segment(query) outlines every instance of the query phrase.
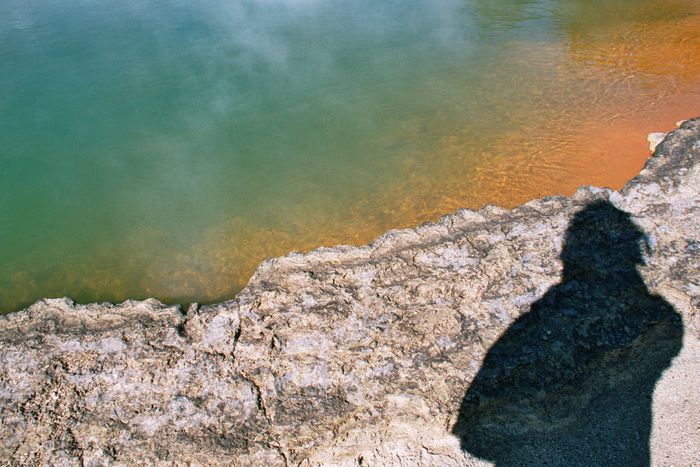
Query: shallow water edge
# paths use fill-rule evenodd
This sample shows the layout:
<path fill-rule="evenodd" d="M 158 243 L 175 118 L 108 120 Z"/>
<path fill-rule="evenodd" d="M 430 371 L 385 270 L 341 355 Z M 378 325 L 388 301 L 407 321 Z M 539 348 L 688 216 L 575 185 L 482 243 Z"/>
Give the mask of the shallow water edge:
<path fill-rule="evenodd" d="M 454 227 L 455 223 L 460 224 L 466 219 L 475 219 L 482 220 L 490 216 L 517 211 L 541 200 L 533 200 L 511 209 L 493 205 L 487 205 L 477 211 L 469 209 L 459 209 L 453 214 L 445 215 L 435 222 L 426 222 L 415 228 L 391 229 L 363 246 L 349 245 L 323 246 L 304 252 L 293 251 L 284 256 L 264 260 L 259 264 L 243 289 L 229 298 L 223 297 L 217 300 L 178 303 L 149 298 L 142 300 L 168 306 L 177 305 L 181 310 L 196 309 L 201 305 L 214 306 L 220 303 L 234 302 L 242 296 L 249 294 L 249 289 L 259 282 L 264 281 L 267 274 L 306 263 L 313 264 L 324 262 L 331 266 L 336 263 L 367 261 L 379 254 L 386 255 L 398 248 L 404 248 L 402 244 L 404 240 L 420 239 L 420 242 L 435 242 L 445 238 Z M 668 133 L 649 133 L 647 142 L 651 151 L 663 143 L 665 137 Z M 630 185 L 634 184 L 641 174 L 624 184 L 620 191 L 628 190 Z M 610 190 L 607 188 L 599 188 L 583 186 L 577 191 L 596 190 Z M 676 122 L 676 126 L 680 127 L 688 122 L 696 122 L 698 118 Z M 88 306 L 108 305 L 115 302 L 103 301 Z M 652 153 L 641 173 L 645 172 L 646 168 L 654 159 Z M 543 199 L 568 199 L 564 196 L 548 196 Z M 128 299 L 123 303 L 134 303 L 140 300 Z M 70 303 L 75 303 L 70 297 L 62 297 Z M 35 303 L 44 302 L 40 300 Z"/>

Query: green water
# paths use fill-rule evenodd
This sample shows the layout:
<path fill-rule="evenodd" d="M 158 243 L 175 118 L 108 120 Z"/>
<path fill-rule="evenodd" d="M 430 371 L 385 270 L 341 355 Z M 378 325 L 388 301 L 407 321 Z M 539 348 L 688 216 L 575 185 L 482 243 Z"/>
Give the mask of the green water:
<path fill-rule="evenodd" d="M 492 162 L 488 149 L 535 118 L 545 122 L 573 114 L 570 107 L 616 88 L 634 89 L 644 102 L 654 102 L 661 86 L 673 82 L 678 95 L 686 92 L 676 76 L 633 70 L 622 84 L 610 79 L 611 69 L 571 59 L 570 44 L 578 35 L 613 37 L 616 28 L 640 24 L 670 25 L 698 12 L 698 1 L 630 1 L 426 0 L 348 1 L 325 0 L 173 1 L 143 0 L 2 0 L 0 14 L 0 311 L 10 311 L 45 296 L 70 296 L 84 302 L 153 296 L 166 300 L 210 300 L 231 295 L 243 285 L 254 264 L 271 255 L 329 243 L 363 241 L 386 228 L 401 226 L 399 204 L 429 217 L 453 208 L 441 201 L 481 165 Z M 444 148 L 449 138 L 459 139 L 459 154 Z"/>

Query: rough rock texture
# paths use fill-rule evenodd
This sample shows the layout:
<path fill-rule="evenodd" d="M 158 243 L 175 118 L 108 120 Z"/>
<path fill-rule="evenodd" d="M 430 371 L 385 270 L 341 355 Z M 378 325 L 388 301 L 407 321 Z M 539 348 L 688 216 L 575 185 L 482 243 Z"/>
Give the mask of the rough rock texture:
<path fill-rule="evenodd" d="M 686 122 L 662 141 L 642 172 L 619 192 L 589 187 L 580 189 L 572 198 L 552 197 L 530 202 L 511 211 L 489 206 L 479 211 L 463 210 L 412 230 L 391 231 L 367 246 L 324 248 L 305 254 L 293 254 L 262 263 L 249 284 L 233 301 L 186 310 L 154 301 L 78 305 L 67 299 L 43 300 L 22 311 L 0 318 L 0 461 L 4 464 L 124 465 L 173 463 L 254 465 L 479 465 L 487 460 L 502 465 L 541 463 L 566 465 L 578 457 L 586 465 L 700 465 L 700 270 L 700 118 Z"/>

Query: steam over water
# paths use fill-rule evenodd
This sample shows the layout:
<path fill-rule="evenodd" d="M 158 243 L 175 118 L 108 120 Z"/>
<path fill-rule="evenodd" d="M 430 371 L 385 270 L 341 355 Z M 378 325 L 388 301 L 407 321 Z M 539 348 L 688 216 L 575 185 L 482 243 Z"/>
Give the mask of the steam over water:
<path fill-rule="evenodd" d="M 671 129 L 675 121 L 700 114 L 700 0 L 242 0 L 238 1 L 82 0 L 4 0 L 0 4 L 0 312 L 12 311 L 42 297 L 67 295 L 84 302 L 154 296 L 165 301 L 209 301 L 231 296 L 245 284 L 258 263 L 268 257 L 325 245 L 366 242 L 387 229 L 411 226 L 463 207 L 477 208 L 486 203 L 510 206 L 547 194 L 569 194 L 584 183 L 619 187 L 639 170 L 647 156 L 646 133 Z"/>

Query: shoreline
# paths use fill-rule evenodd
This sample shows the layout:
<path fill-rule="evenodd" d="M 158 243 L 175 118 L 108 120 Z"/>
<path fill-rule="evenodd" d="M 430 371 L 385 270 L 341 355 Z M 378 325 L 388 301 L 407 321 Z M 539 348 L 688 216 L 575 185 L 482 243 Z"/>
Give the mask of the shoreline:
<path fill-rule="evenodd" d="M 126 300 L 155 298 L 165 304 L 182 304 L 185 308 L 192 303 L 209 305 L 232 299 L 245 287 L 262 261 L 296 252 L 309 252 L 321 246 L 348 245 L 358 246 L 370 242 L 388 230 L 410 229 L 423 223 L 432 223 L 463 206 L 473 210 L 489 199 L 476 197 L 475 207 L 459 199 L 473 199 L 460 186 L 452 184 L 448 191 L 461 194 L 443 201 L 444 207 L 426 213 L 416 207 L 416 217 L 412 217 L 410 203 L 393 214 L 393 221 L 374 226 L 375 222 L 339 224 L 336 220 L 323 227 L 315 224 L 304 231 L 293 224 L 289 230 L 300 234 L 296 238 L 288 232 L 275 228 L 258 232 L 257 241 L 250 226 L 226 223 L 202 226 L 203 237 L 176 255 L 166 255 L 168 248 L 160 249 L 146 233 L 143 242 L 138 229 L 125 243 L 135 243 L 134 251 L 124 252 L 107 243 L 101 252 L 84 256 L 95 260 L 57 263 L 47 269 L 43 262 L 44 255 L 39 249 L 37 262 L 28 261 L 22 268 L 11 266 L 5 278 L 2 300 L 7 306 L 0 309 L 0 315 L 16 312 L 45 297 L 70 297 L 78 303 L 120 303 Z M 577 182 L 567 181 L 552 194 L 570 196 L 577 186 L 605 186 L 618 190 L 630 178 L 638 173 L 648 156 L 644 139 L 649 131 L 658 129 L 669 130 L 678 116 L 688 114 L 684 111 L 675 113 L 657 124 L 626 124 L 609 132 L 587 127 L 578 128 L 576 132 L 588 134 L 590 139 L 580 139 L 574 146 L 585 148 L 581 153 L 591 155 L 573 157 L 584 160 L 604 159 L 612 162 L 602 164 L 587 164 L 578 171 L 582 173 L 589 168 L 592 172 L 616 174 L 608 179 L 611 184 L 595 184 L 594 180 L 602 180 L 600 175 L 585 176 Z M 484 181 L 478 190 L 491 192 L 492 204 L 510 209 L 550 193 L 550 187 L 532 192 L 527 198 L 508 200 L 499 187 L 485 181 L 497 177 L 492 173 L 483 177 Z M 119 259 L 115 264 L 103 252 L 113 250 Z M 380 204 L 391 203 L 391 196 L 376 200 Z M 518 173 L 517 161 L 509 170 Z M 305 216 L 296 216 L 303 225 Z M 473 181 L 465 181 L 465 187 Z"/>
<path fill-rule="evenodd" d="M 439 226 L 452 223 L 464 214 L 469 218 L 480 219 L 484 216 L 507 213 L 514 211 L 543 199 L 554 198 L 565 199 L 575 197 L 575 193 L 569 196 L 565 195 L 550 195 L 539 198 L 535 198 L 513 207 L 504 207 L 493 204 L 486 204 L 479 209 L 461 208 L 453 212 L 442 215 L 437 220 L 424 222 L 412 227 L 390 229 L 366 243 L 358 245 L 348 244 L 338 244 L 330 246 L 320 246 L 307 251 L 291 251 L 283 255 L 265 259 L 258 263 L 246 284 L 231 296 L 227 294 L 213 300 L 181 301 L 148 297 L 141 299 L 127 298 L 121 301 L 99 301 L 83 303 L 75 300 L 67 295 L 60 297 L 44 297 L 22 308 L 0 314 L 1 317 L 20 312 L 47 300 L 60 300 L 80 306 L 117 306 L 125 303 L 146 302 L 155 302 L 164 307 L 180 307 L 183 311 L 192 307 L 209 306 L 236 301 L 240 295 L 244 294 L 253 281 L 266 270 L 270 268 L 275 268 L 278 263 L 286 264 L 286 259 L 290 259 L 292 264 L 301 259 L 310 259 L 319 255 L 322 262 L 328 257 L 336 254 L 347 255 L 351 252 L 357 253 L 359 259 L 367 260 L 368 256 L 361 251 L 367 250 L 371 252 L 376 249 L 382 251 L 385 243 L 404 237 L 408 238 Z M 644 171 L 656 148 L 672 130 L 668 132 L 650 132 L 647 139 L 651 153 L 640 173 Z M 631 183 L 638 178 L 639 174 L 626 182 L 619 190 L 588 185 L 580 186 L 577 191 L 590 188 L 621 192 Z M 679 128 L 684 122 L 696 120 L 696 118 L 676 122 L 675 127 Z"/>
<path fill-rule="evenodd" d="M 651 462 L 688 465 L 700 457 L 697 427 L 700 398 L 693 390 L 700 367 L 700 296 L 696 276 L 700 251 L 700 117 L 667 134 L 639 174 L 618 191 L 583 186 L 572 197 L 545 197 L 510 210 L 489 206 L 478 211 L 462 210 L 416 228 L 390 231 L 364 246 L 338 246 L 266 260 L 258 267 L 247 286 L 232 299 L 211 305 L 167 306 L 153 299 L 112 304 L 78 305 L 65 299 L 42 300 L 23 310 L 0 317 L 0 404 L 2 416 L 0 458 L 11 464 L 45 463 L 162 464 L 177 462 L 238 465 L 319 465 L 410 464 L 485 465 L 460 443 L 458 412 L 493 347 L 549 294 L 566 286 L 583 311 L 597 307 L 599 321 L 580 320 L 592 340 L 580 343 L 595 350 L 590 361 L 576 362 L 573 370 L 582 378 L 564 386 L 582 413 L 596 414 L 593 426 L 615 426 L 606 408 L 626 406 L 630 382 L 655 372 L 652 358 L 638 358 L 662 350 L 665 340 L 634 333 L 656 319 L 606 323 L 606 305 L 613 297 L 582 280 L 565 282 L 566 248 L 576 216 L 598 202 L 630 219 L 644 236 L 645 249 L 630 260 L 644 294 L 664 300 L 678 317 L 683 347 L 657 382 L 652 401 L 629 407 L 632 414 L 654 414 L 648 426 Z M 605 459 L 626 463 L 629 439 L 615 440 L 594 431 L 579 439 L 564 403 L 552 405 L 546 416 L 557 420 L 544 428 L 537 412 L 523 428 L 529 445 L 540 446 L 543 436 L 575 447 L 591 442 L 610 442 L 606 449 L 588 449 L 585 456 L 612 456 L 587 459 L 594 465 Z M 548 344 L 550 333 L 544 331 L 516 353 L 527 368 Z M 549 332 L 576 325 L 586 312 L 567 309 L 550 316 Z M 605 251 L 586 249 L 577 257 L 584 271 L 597 271 L 597 260 L 606 261 Z M 592 232 L 616 242 L 637 241 L 626 232 L 608 228 Z"/>

